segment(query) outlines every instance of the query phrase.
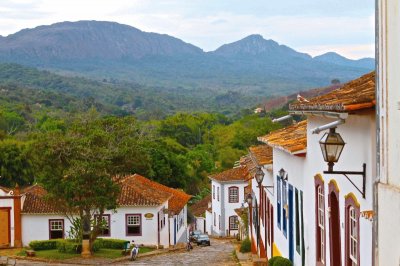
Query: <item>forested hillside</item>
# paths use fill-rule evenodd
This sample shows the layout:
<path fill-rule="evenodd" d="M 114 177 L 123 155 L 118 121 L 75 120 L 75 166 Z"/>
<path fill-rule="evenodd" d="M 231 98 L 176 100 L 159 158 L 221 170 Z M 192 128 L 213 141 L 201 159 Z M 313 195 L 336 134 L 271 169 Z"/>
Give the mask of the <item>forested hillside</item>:
<path fill-rule="evenodd" d="M 252 114 L 233 119 L 222 114 L 210 113 L 177 113 L 164 119 L 152 119 L 145 121 L 138 120 L 132 115 L 117 116 L 107 113 L 107 109 L 76 97 L 67 97 L 61 92 L 48 92 L 44 90 L 28 89 L 8 85 L 1 88 L 0 127 L 0 186 L 13 186 L 17 183 L 22 186 L 41 180 L 42 176 L 57 170 L 48 166 L 52 161 L 47 161 L 48 152 L 62 152 L 63 154 L 72 152 L 69 147 L 82 147 L 85 138 L 90 138 L 92 147 L 102 147 L 93 144 L 92 141 L 101 141 L 100 135 L 111 141 L 117 141 L 125 133 L 124 143 L 129 149 L 120 148 L 115 158 L 128 158 L 127 163 L 118 167 L 119 173 L 139 173 L 169 186 L 181 188 L 194 195 L 208 189 L 207 174 L 234 166 L 234 162 L 247 152 L 249 146 L 257 143 L 256 137 L 280 126 L 272 123 L 269 117 Z M 82 138 L 74 136 L 78 128 Z M 119 165 L 110 160 L 109 165 Z"/>

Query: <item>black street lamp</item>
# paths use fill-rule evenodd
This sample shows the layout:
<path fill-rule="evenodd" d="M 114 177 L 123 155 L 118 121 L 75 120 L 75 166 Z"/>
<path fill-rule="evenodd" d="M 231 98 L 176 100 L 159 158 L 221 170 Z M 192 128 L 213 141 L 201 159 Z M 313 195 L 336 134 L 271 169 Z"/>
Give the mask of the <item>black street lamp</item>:
<path fill-rule="evenodd" d="M 329 133 L 325 133 L 319 142 L 323 156 L 325 161 L 328 162 L 328 171 L 333 171 L 333 169 L 334 163 L 338 162 L 339 159 L 343 150 L 345 144 L 346 144 L 343 140 L 343 139 L 339 133 L 336 133 L 335 128 L 330 128 Z"/>
<path fill-rule="evenodd" d="M 330 128 L 329 133 L 325 133 L 319 142 L 324 159 L 324 161 L 328 163 L 328 171 L 324 171 L 324 174 L 341 174 L 345 176 L 358 191 L 362 194 L 363 198 L 365 198 L 366 169 L 366 163 L 363 164 L 363 171 L 333 171 L 333 167 L 335 163 L 337 163 L 340 157 L 344 147 L 346 143 L 344 141 L 340 134 L 336 132 L 336 128 Z M 355 183 L 347 175 L 361 175 L 363 178 L 363 186 L 360 190 Z"/>

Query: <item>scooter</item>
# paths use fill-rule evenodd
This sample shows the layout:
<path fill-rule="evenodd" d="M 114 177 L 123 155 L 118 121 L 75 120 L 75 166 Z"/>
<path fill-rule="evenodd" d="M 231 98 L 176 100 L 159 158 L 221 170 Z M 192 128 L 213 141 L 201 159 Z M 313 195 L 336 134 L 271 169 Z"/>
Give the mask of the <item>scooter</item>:
<path fill-rule="evenodd" d="M 133 247 L 130 253 L 130 260 L 132 261 L 136 260 L 137 257 L 139 252 L 139 245 L 135 244 L 133 239 L 132 241 L 132 245 Z"/>

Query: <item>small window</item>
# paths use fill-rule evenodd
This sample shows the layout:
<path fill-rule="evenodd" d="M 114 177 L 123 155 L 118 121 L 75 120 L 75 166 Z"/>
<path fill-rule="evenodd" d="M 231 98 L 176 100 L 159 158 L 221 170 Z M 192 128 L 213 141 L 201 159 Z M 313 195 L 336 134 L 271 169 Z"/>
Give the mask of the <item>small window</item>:
<path fill-rule="evenodd" d="M 229 219 L 229 229 L 232 230 L 238 230 L 238 216 L 230 216 Z"/>
<path fill-rule="evenodd" d="M 238 203 L 239 201 L 239 188 L 237 187 L 229 187 L 229 203 Z"/>
<path fill-rule="evenodd" d="M 126 217 L 126 235 L 141 235 L 141 215 L 139 214 L 127 214 Z"/>
<path fill-rule="evenodd" d="M 220 193 L 219 189 L 221 188 L 217 187 L 217 201 L 219 201 L 219 196 L 220 194 L 219 191 Z"/>
<path fill-rule="evenodd" d="M 56 220 L 49 220 L 49 239 L 57 239 L 64 238 L 64 220 L 62 219 L 58 219 Z"/>
<path fill-rule="evenodd" d="M 101 222 L 102 226 L 102 228 L 100 232 L 99 236 L 110 236 L 110 215 L 108 214 L 106 214 L 101 216 L 101 221 L 99 215 L 95 215 L 96 222 Z"/>
<path fill-rule="evenodd" d="M 215 199 L 215 185 L 213 185 L 213 190 L 212 188 L 213 192 L 213 199 Z"/>
<path fill-rule="evenodd" d="M 214 211 L 214 228 L 216 225 L 216 213 Z"/>
<path fill-rule="evenodd" d="M 219 226 L 219 230 L 221 230 L 221 217 L 219 214 L 218 218 Z"/>
<path fill-rule="evenodd" d="M 360 211 L 358 202 L 354 195 L 350 194 L 345 197 L 346 223 L 346 228 L 345 232 L 346 240 L 346 250 L 345 254 L 346 258 L 346 262 L 345 265 L 349 265 L 354 266 L 360 265 L 360 244 L 359 225 L 359 221 Z"/>

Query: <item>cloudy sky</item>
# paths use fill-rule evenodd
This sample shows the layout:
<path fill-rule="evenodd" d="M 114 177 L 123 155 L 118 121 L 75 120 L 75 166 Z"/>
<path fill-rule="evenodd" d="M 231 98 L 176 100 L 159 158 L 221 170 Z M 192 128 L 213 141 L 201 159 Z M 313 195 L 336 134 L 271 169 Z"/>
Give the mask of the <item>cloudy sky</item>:
<path fill-rule="evenodd" d="M 306 52 L 314 56 L 329 51 L 335 51 L 349 58 L 374 57 L 374 0 L 252 0 L 248 1 L 240 0 L 0 0 L 0 35 L 6 36 L 25 28 L 31 28 L 63 21 L 94 20 L 113 21 L 130 25 L 145 31 L 168 34 L 193 44 L 207 51 L 214 50 L 223 44 L 239 40 L 250 34 L 261 34 L 266 39 L 272 39 L 302 52 Z"/>

